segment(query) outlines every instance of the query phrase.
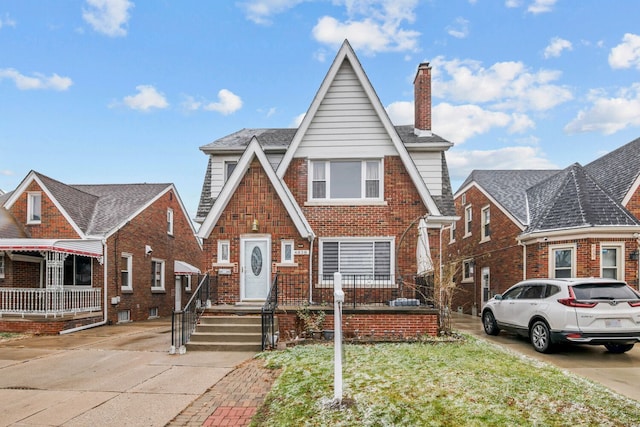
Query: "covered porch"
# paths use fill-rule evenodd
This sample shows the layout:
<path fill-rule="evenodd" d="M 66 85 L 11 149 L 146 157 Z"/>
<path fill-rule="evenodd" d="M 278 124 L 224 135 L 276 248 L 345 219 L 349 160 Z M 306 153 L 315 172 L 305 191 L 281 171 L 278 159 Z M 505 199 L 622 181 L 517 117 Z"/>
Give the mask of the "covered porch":
<path fill-rule="evenodd" d="M 102 283 L 95 283 L 94 277 L 98 277 L 96 264 L 103 265 L 103 246 L 101 240 L 59 239 L 0 239 L 0 317 L 32 317 L 53 318 L 86 315 L 103 311 L 103 294 Z"/>

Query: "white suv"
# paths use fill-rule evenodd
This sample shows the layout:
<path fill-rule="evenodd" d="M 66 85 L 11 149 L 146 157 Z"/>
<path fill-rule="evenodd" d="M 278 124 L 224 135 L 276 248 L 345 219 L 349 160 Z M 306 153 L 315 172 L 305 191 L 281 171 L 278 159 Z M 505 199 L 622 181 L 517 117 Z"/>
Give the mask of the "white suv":
<path fill-rule="evenodd" d="M 510 288 L 503 294 L 496 295 L 482 308 L 482 320 L 485 332 L 490 335 L 497 335 L 501 329 L 517 333 L 529 337 L 536 351 L 546 353 L 551 351 L 554 343 L 567 342 L 580 344 L 603 345 L 612 353 L 623 353 L 630 350 L 640 339 L 640 294 L 624 282 L 606 279 L 573 279 L 531 279 L 520 282 Z"/>

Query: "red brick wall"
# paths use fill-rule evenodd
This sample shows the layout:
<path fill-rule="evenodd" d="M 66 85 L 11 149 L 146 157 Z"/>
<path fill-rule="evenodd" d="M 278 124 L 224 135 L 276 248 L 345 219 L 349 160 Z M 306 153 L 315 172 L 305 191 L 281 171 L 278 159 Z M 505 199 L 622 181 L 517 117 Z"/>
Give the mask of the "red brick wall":
<path fill-rule="evenodd" d="M 70 224 L 39 185 L 33 180 L 11 208 L 10 211 L 16 219 L 19 222 L 24 226 L 32 238 L 64 238 L 75 239 L 80 237 Z M 41 218 L 41 224 L 26 224 L 27 220 L 27 208 L 28 192 L 41 192 Z"/>
<path fill-rule="evenodd" d="M 183 260 L 205 271 L 202 253 L 188 221 L 181 208 L 176 194 L 171 190 L 162 196 L 146 209 L 110 237 L 107 243 L 109 276 L 108 291 L 108 320 L 114 323 L 118 321 L 118 311 L 130 309 L 132 321 L 145 320 L 149 318 L 149 310 L 157 306 L 159 317 L 171 315 L 175 302 L 174 260 Z M 165 284 L 164 291 L 151 291 L 151 267 L 152 259 L 165 260 Z M 133 268 L 132 269 L 133 291 L 121 291 L 121 253 L 128 253 L 132 255 Z M 172 208 L 174 215 L 174 223 L 173 236 L 167 233 L 167 208 Z M 183 290 L 182 305 L 186 304 L 191 295 Z M 120 296 L 120 303 L 116 305 L 110 304 L 113 296 Z M 145 245 L 150 245 L 153 251 L 150 256 L 145 254 Z M 195 290 L 198 284 L 195 276 L 192 280 L 192 289 Z M 97 280 L 102 284 L 102 277 Z"/>
<path fill-rule="evenodd" d="M 501 293 L 509 287 L 522 279 L 522 247 L 518 245 L 515 237 L 521 233 L 521 229 L 482 192 L 474 186 L 465 192 L 466 204 L 462 205 L 462 197 L 458 196 L 454 201 L 457 215 L 461 218 L 456 222 L 455 242 L 449 244 L 449 230 L 443 231 L 443 245 L 445 249 L 447 262 L 458 265 L 456 277 L 457 288 L 454 294 L 454 301 L 452 306 L 455 311 L 460 305 L 466 313 L 470 313 L 475 302 L 479 312 L 481 303 L 481 272 L 483 268 L 488 267 L 490 272 L 490 294 Z M 490 239 L 481 243 L 481 210 L 488 205 L 490 210 Z M 473 259 L 475 263 L 473 278 L 471 282 L 462 282 L 462 260 Z M 465 237 L 465 208 L 472 205 L 472 224 L 470 236 Z"/>
<path fill-rule="evenodd" d="M 239 272 L 240 258 L 240 236 L 270 236 L 272 263 L 277 264 L 281 259 L 281 239 L 294 240 L 294 250 L 310 250 L 309 241 L 301 237 L 264 170 L 258 160 L 254 160 L 219 219 L 209 238 L 203 241 L 205 264 L 214 275 L 220 268 L 231 269 L 233 274 L 218 276 L 218 303 L 234 303 L 240 301 L 240 276 Z M 295 266 L 271 266 L 286 274 L 300 274 L 304 277 L 308 271 L 308 256 L 294 256 Z M 230 244 L 230 261 L 234 266 L 217 266 L 218 251 L 217 240 L 228 240 Z M 254 219 L 258 221 L 259 232 L 251 232 Z M 308 296 L 308 290 L 306 286 L 304 291 Z"/>
<path fill-rule="evenodd" d="M 61 331 L 100 322 L 102 319 L 102 315 L 80 318 L 74 319 L 26 319 L 10 318 L 0 319 L 0 331 L 6 332 L 25 333 L 40 335 L 53 335 L 57 334 Z"/>
<path fill-rule="evenodd" d="M 343 310 L 343 331 L 345 338 L 364 337 L 372 337 L 378 340 L 390 339 L 391 337 L 400 338 L 413 338 L 423 335 L 437 336 L 438 332 L 438 316 L 436 311 L 398 310 L 383 309 L 378 311 L 372 309 L 369 313 L 347 310 Z M 281 312 L 277 314 L 281 339 L 293 339 L 295 335 L 300 336 L 304 329 L 301 321 L 295 312 Z M 334 326 L 334 319 L 333 310 L 326 310 L 327 315 L 323 326 L 324 330 L 332 330 Z"/>

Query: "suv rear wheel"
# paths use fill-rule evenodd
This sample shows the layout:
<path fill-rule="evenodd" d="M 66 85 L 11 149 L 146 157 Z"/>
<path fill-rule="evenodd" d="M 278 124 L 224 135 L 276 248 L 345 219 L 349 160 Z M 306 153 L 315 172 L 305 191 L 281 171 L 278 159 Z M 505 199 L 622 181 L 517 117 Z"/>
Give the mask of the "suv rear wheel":
<path fill-rule="evenodd" d="M 542 353 L 547 353 L 551 352 L 552 347 L 551 342 L 551 336 L 549 328 L 545 322 L 540 320 L 536 320 L 533 324 L 530 329 L 530 333 L 529 333 L 531 342 L 535 350 Z"/>
<path fill-rule="evenodd" d="M 490 310 L 486 310 L 483 314 L 482 319 L 484 330 L 486 334 L 491 335 L 498 335 L 500 331 L 499 327 L 498 327 L 494 316 Z"/>
<path fill-rule="evenodd" d="M 630 350 L 634 347 L 633 343 L 629 344 L 607 343 L 603 344 L 607 350 L 611 353 L 617 354 L 621 354 L 626 352 Z"/>

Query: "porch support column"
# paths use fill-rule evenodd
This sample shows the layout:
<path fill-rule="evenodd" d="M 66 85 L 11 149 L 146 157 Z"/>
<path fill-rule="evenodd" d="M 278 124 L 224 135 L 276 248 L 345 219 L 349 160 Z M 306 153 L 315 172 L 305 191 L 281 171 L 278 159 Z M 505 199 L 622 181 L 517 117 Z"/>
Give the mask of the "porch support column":
<path fill-rule="evenodd" d="M 55 252 L 43 252 L 42 254 L 45 259 L 45 268 L 46 272 L 45 277 L 45 288 L 52 291 L 46 298 L 46 312 L 52 311 L 56 313 L 64 311 L 64 262 L 67 256 L 67 253 Z"/>

